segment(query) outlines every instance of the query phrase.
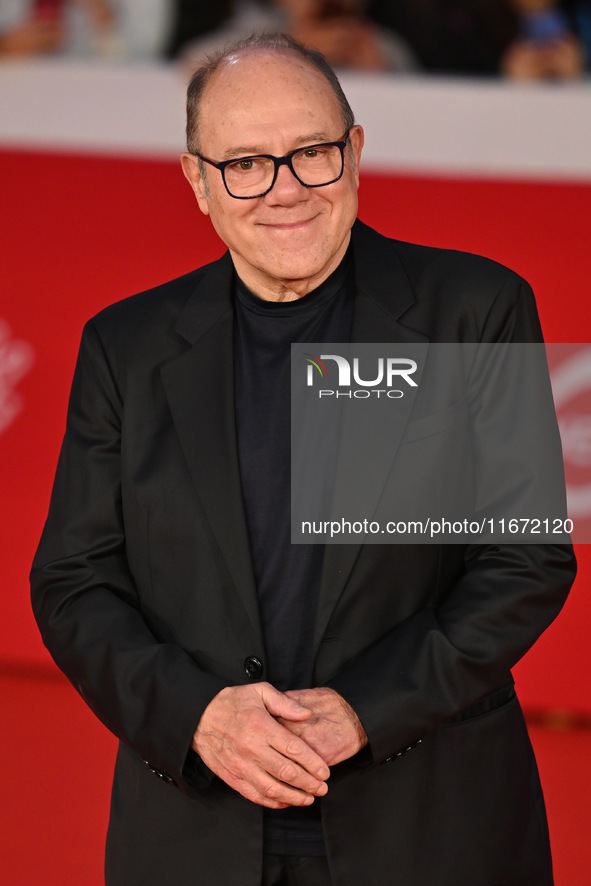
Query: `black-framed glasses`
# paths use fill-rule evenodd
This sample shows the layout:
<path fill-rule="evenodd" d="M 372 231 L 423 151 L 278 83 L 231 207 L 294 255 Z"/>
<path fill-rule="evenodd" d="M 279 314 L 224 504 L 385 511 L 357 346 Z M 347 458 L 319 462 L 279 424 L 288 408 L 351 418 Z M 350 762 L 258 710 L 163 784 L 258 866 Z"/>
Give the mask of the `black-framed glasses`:
<path fill-rule="evenodd" d="M 342 177 L 344 166 L 344 152 L 349 136 L 348 130 L 341 140 L 310 145 L 296 149 L 281 157 L 266 154 L 241 157 L 220 162 L 216 162 L 195 151 L 196 157 L 220 170 L 226 190 L 230 196 L 236 199 L 251 199 L 263 196 L 274 187 L 280 165 L 287 165 L 298 182 L 308 188 L 322 187 L 334 183 Z"/>

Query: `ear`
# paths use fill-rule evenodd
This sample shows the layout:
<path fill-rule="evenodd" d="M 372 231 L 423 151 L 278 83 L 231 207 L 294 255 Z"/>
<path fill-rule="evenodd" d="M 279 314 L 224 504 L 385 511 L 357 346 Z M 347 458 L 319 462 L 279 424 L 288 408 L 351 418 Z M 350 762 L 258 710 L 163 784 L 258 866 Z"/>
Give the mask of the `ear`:
<path fill-rule="evenodd" d="M 359 168 L 362 150 L 364 142 L 364 133 L 363 128 L 359 125 L 354 125 L 350 131 L 349 137 L 355 165 L 354 170 L 357 183 L 359 185 Z"/>
<path fill-rule="evenodd" d="M 180 158 L 182 168 L 185 176 L 192 188 L 197 200 L 200 209 L 205 215 L 209 215 L 209 206 L 206 186 L 199 164 L 199 158 L 189 152 L 183 152 Z"/>

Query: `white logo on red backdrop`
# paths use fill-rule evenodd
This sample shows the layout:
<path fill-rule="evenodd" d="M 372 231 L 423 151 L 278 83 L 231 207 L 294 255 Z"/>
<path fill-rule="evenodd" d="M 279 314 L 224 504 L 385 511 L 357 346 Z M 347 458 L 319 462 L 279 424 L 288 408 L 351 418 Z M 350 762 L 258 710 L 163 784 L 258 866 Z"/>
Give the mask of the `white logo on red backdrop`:
<path fill-rule="evenodd" d="M 573 345 L 552 345 L 548 348 L 553 392 L 561 434 L 565 468 L 569 516 L 575 521 L 576 537 L 586 541 L 591 540 L 591 344 Z M 589 526 L 582 527 L 582 521 L 589 521 Z"/>
<path fill-rule="evenodd" d="M 34 352 L 32 346 L 24 341 L 13 339 L 8 323 L 0 318 L 0 434 L 4 432 L 16 419 L 22 408 L 23 404 L 22 398 L 16 391 L 17 384 L 33 365 L 34 359 Z"/>

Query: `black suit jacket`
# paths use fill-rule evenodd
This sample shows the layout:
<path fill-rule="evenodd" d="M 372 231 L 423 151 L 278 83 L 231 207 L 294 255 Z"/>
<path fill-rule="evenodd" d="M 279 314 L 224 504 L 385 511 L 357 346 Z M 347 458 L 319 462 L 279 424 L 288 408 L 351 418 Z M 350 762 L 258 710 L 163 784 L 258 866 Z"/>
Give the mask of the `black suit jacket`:
<path fill-rule="evenodd" d="M 250 681 L 244 667 L 248 656 L 265 657 L 241 496 L 234 423 L 232 265 L 227 255 L 211 265 L 106 309 L 86 325 L 72 391 L 67 428 L 48 519 L 32 572 L 34 610 L 46 643 L 57 662 L 102 721 L 120 738 L 107 851 L 108 886 L 260 886 L 262 811 L 215 778 L 188 749 L 201 713 L 220 688 Z M 552 881 L 545 816 L 535 764 L 509 671 L 560 610 L 574 576 L 574 559 L 567 545 L 491 545 L 335 545 L 327 546 L 314 640 L 314 685 L 331 685 L 354 706 L 369 736 L 369 750 L 334 768 L 327 797 L 321 801 L 327 851 L 335 886 L 382 886 L 389 881 L 411 886 L 548 886 Z M 353 341 L 537 341 L 540 333 L 532 292 L 522 278 L 493 262 L 474 256 L 389 241 L 357 221 L 353 233 L 356 286 Z"/>

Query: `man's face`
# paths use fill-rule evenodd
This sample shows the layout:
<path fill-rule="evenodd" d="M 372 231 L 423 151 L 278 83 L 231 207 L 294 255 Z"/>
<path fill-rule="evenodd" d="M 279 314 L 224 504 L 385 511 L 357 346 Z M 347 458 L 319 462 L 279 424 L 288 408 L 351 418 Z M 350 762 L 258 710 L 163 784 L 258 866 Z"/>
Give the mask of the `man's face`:
<path fill-rule="evenodd" d="M 194 190 L 201 210 L 210 216 L 216 231 L 229 248 L 239 276 L 252 291 L 264 298 L 293 298 L 303 295 L 318 285 L 337 267 L 347 248 L 357 211 L 358 166 L 363 140 L 362 129 L 356 126 L 351 131 L 354 165 L 347 147 L 343 176 L 335 183 L 317 188 L 306 188 L 297 181 L 287 166 L 280 166 L 273 189 L 264 196 L 246 200 L 234 199 L 226 192 L 220 171 L 206 165 L 207 188 L 194 155 L 183 154 L 183 169 Z M 227 60 L 213 76 L 204 93 L 199 114 L 200 153 L 217 162 L 246 155 L 261 154 L 284 155 L 297 148 L 316 143 L 340 140 L 344 134 L 339 105 L 330 85 L 320 73 L 293 54 L 264 50 L 239 53 Z"/>

